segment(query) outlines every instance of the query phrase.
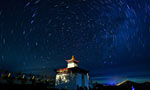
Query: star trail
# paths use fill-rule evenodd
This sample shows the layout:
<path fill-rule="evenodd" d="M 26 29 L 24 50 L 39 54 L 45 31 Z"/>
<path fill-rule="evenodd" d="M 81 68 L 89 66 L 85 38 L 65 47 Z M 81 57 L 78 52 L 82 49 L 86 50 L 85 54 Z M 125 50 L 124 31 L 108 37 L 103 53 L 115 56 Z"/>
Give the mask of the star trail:
<path fill-rule="evenodd" d="M 150 0 L 1 0 L 0 3 L 0 68 L 8 70 L 17 72 L 19 71 L 29 73 L 31 72 L 41 74 L 54 75 L 54 69 L 66 66 L 65 60 L 69 59 L 73 54 L 76 59 L 80 61 L 79 66 L 86 69 L 90 71 L 90 75 L 95 79 L 105 83 L 105 79 L 107 83 L 111 79 L 112 81 L 117 76 L 120 80 L 125 79 L 129 79 L 141 82 L 142 80 L 149 79 L 150 75 L 150 70 L 149 72 L 150 64 L 150 21 Z"/>

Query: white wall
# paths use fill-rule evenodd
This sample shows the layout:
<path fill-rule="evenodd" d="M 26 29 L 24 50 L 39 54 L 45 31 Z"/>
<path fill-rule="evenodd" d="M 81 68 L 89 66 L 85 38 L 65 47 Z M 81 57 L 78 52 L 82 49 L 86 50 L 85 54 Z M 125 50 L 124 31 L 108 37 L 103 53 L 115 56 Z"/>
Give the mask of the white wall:
<path fill-rule="evenodd" d="M 84 75 L 85 85 L 88 89 L 89 86 L 89 78 L 88 74 L 86 75 Z"/>
<path fill-rule="evenodd" d="M 82 85 L 82 75 L 80 74 L 76 74 L 76 86 L 77 84 L 80 88 Z"/>
<path fill-rule="evenodd" d="M 73 62 L 72 63 L 68 63 L 67 66 L 67 68 L 70 68 L 77 67 L 77 64 Z"/>
<path fill-rule="evenodd" d="M 65 88 L 71 90 L 75 90 L 76 86 L 76 79 L 75 81 L 76 77 L 75 79 L 75 74 L 70 74 L 72 73 L 68 74 L 57 74 L 56 76 L 56 80 L 55 84 L 56 88 L 60 89 L 64 89 L 62 88 L 66 89 Z"/>
<path fill-rule="evenodd" d="M 77 86 L 82 87 L 82 74 L 78 73 L 71 73 L 67 74 L 66 72 L 66 74 L 62 73 L 58 74 L 56 76 L 56 83 L 55 81 L 56 88 L 62 89 L 65 88 L 71 90 L 69 89 L 73 90 L 77 90 Z M 88 88 L 89 86 L 89 80 L 88 75 L 84 75 L 84 86 Z"/>
<path fill-rule="evenodd" d="M 82 87 L 82 74 L 77 74 L 76 77 L 76 85 L 79 85 L 77 86 Z M 87 87 L 88 89 L 89 85 L 89 78 L 88 74 L 86 75 L 84 75 L 84 87 Z"/>

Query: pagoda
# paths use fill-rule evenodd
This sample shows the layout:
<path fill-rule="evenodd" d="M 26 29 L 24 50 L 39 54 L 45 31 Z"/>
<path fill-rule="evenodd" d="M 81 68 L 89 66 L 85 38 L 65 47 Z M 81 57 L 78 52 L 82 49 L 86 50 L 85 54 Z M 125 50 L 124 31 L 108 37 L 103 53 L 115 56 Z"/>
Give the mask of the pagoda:
<path fill-rule="evenodd" d="M 67 64 L 67 68 L 65 68 L 57 69 L 56 72 L 57 73 L 56 76 L 56 80 L 55 84 L 56 88 L 60 89 L 73 90 L 82 89 L 80 88 L 85 89 L 89 89 L 89 80 L 88 71 L 80 68 L 78 66 L 78 62 L 80 61 L 76 60 L 75 59 L 73 55 L 72 58 L 68 60 L 66 60 Z"/>

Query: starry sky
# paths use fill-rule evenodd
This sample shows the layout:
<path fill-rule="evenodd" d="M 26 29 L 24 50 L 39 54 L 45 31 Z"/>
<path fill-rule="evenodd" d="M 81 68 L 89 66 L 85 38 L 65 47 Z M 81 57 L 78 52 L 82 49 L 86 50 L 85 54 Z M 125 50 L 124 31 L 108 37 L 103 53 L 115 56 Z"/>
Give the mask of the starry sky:
<path fill-rule="evenodd" d="M 65 59 L 70 59 L 73 54 L 76 59 L 80 61 L 78 66 L 90 71 L 89 74 L 93 79 L 102 83 L 115 83 L 122 80 L 127 79 L 139 82 L 150 80 L 150 16 L 150 0 L 0 0 L 0 68 L 16 72 L 20 71 L 22 72 L 31 73 L 29 72 L 40 74 L 55 75 L 54 69 L 64 67 L 66 67 Z"/>

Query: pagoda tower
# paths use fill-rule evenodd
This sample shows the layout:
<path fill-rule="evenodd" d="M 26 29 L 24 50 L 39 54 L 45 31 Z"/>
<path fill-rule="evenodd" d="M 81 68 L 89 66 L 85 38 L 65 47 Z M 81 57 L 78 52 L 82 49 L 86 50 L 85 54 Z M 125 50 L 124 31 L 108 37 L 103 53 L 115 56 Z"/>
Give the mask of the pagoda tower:
<path fill-rule="evenodd" d="M 79 61 L 77 59 L 76 61 L 73 55 L 72 58 L 68 60 L 66 60 L 67 64 L 67 68 L 65 68 L 57 69 L 56 72 L 57 73 L 56 76 L 56 80 L 55 84 L 56 88 L 60 89 L 73 90 L 82 89 L 80 88 L 85 89 L 89 89 L 89 80 L 88 71 L 83 69 L 79 68 L 77 64 L 78 64 Z"/>

